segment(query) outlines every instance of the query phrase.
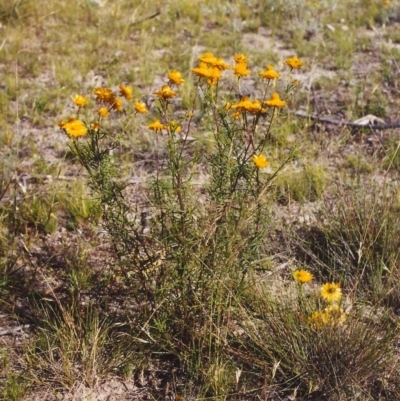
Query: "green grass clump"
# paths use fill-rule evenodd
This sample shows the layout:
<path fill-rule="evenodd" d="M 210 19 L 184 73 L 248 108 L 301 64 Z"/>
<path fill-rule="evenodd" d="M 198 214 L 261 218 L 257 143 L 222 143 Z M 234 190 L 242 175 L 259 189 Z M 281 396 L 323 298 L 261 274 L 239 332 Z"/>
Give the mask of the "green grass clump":
<path fill-rule="evenodd" d="M 291 200 L 300 202 L 313 201 L 320 199 L 326 184 L 326 174 L 322 166 L 305 166 L 299 171 L 294 172 L 292 171 L 285 171 L 278 179 L 276 183 L 277 189 L 277 196 L 280 201 L 286 203 L 290 202 Z"/>

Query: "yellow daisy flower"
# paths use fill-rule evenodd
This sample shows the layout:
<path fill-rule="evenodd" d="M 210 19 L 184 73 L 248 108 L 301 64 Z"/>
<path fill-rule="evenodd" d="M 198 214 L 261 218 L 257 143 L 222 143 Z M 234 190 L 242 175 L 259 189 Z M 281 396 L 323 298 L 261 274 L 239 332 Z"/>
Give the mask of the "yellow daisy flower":
<path fill-rule="evenodd" d="M 165 129 L 165 126 L 162 124 L 160 122 L 157 118 L 153 123 L 149 124 L 148 123 L 148 128 L 156 132 L 159 131 L 163 131 L 161 130 Z"/>
<path fill-rule="evenodd" d="M 299 59 L 298 60 L 297 56 L 293 56 L 293 57 L 285 59 L 285 63 L 292 69 L 299 69 L 303 66 L 303 62 Z"/>
<path fill-rule="evenodd" d="M 106 107 L 102 107 L 98 108 L 97 112 L 100 117 L 105 118 L 110 114 L 108 113 L 110 113 L 108 108 Z"/>
<path fill-rule="evenodd" d="M 199 55 L 199 60 L 203 63 L 210 67 L 214 67 L 217 68 L 222 71 L 228 69 L 229 69 L 229 65 L 225 63 L 223 59 L 215 57 L 213 53 L 208 52 L 204 54 L 200 56 Z"/>
<path fill-rule="evenodd" d="M 251 101 L 249 97 L 248 96 L 244 96 L 241 101 L 237 103 L 232 105 L 231 108 L 235 109 L 242 112 L 249 112 L 255 114 L 262 112 L 265 112 L 265 109 L 263 109 L 261 104 L 259 100 L 257 100 Z"/>
<path fill-rule="evenodd" d="M 262 155 L 254 155 L 252 159 L 252 160 L 256 167 L 260 169 L 263 168 L 267 167 L 269 164 L 269 163 L 265 156 L 261 154 Z"/>
<path fill-rule="evenodd" d="M 173 120 L 173 121 L 170 122 L 168 126 L 169 131 L 173 133 L 180 133 L 182 130 L 181 126 L 179 125 L 178 121 Z"/>
<path fill-rule="evenodd" d="M 273 93 L 270 100 L 264 101 L 264 105 L 265 104 L 270 107 L 281 108 L 286 106 L 286 102 L 280 99 L 279 94 L 275 92 L 276 93 Z"/>
<path fill-rule="evenodd" d="M 330 303 L 339 302 L 342 296 L 340 285 L 335 283 L 327 283 L 322 286 L 320 291 L 322 296 L 324 300 Z"/>
<path fill-rule="evenodd" d="M 78 107 L 82 107 L 87 103 L 88 99 L 87 97 L 77 94 L 72 99 L 76 106 L 77 105 Z"/>
<path fill-rule="evenodd" d="M 324 311 L 329 317 L 333 324 L 343 324 L 346 320 L 347 317 L 342 308 L 341 308 L 336 304 L 332 304 L 327 307 L 326 307 Z"/>
<path fill-rule="evenodd" d="M 234 57 L 234 61 L 238 64 L 247 64 L 248 60 L 248 58 L 243 54 L 236 54 Z"/>
<path fill-rule="evenodd" d="M 140 102 L 137 100 L 135 100 L 134 104 L 134 108 L 137 113 L 139 113 L 143 114 L 148 112 L 146 104 L 144 102 Z"/>
<path fill-rule="evenodd" d="M 240 78 L 248 75 L 251 74 L 251 71 L 247 69 L 247 64 L 245 63 L 238 63 L 240 64 L 236 64 L 233 68 L 234 74 Z"/>
<path fill-rule="evenodd" d="M 95 131 L 98 131 L 100 127 L 100 124 L 96 123 L 91 123 L 90 126 L 91 129 Z"/>
<path fill-rule="evenodd" d="M 74 137 L 78 137 L 86 135 L 88 130 L 84 123 L 82 121 L 74 119 L 70 119 L 70 120 L 62 125 L 62 127 L 69 136 Z"/>
<path fill-rule="evenodd" d="M 313 275 L 307 271 L 305 270 L 301 270 L 301 269 L 293 272 L 293 279 L 301 283 L 306 283 L 312 280 L 313 279 Z"/>
<path fill-rule="evenodd" d="M 181 72 L 174 70 L 168 72 L 168 77 L 171 83 L 178 85 L 181 85 L 184 81 L 184 80 L 181 75 Z"/>
<path fill-rule="evenodd" d="M 122 109 L 123 101 L 122 99 L 117 97 L 118 98 L 115 98 L 113 103 L 112 105 L 112 109 L 118 112 L 123 112 L 123 107 Z"/>
<path fill-rule="evenodd" d="M 125 86 L 121 84 L 119 85 L 120 91 L 120 95 L 127 99 L 127 100 L 131 100 L 133 99 L 132 88 L 131 86 Z"/>
<path fill-rule="evenodd" d="M 319 330 L 323 329 L 329 321 L 329 317 L 327 313 L 323 312 L 316 311 L 308 318 L 308 322 L 314 329 Z"/>
<path fill-rule="evenodd" d="M 281 76 L 281 74 L 275 71 L 273 66 L 269 65 L 270 66 L 267 66 L 266 70 L 260 73 L 258 75 L 264 79 L 270 80 L 277 79 Z"/>
<path fill-rule="evenodd" d="M 115 96 L 112 91 L 111 89 L 102 87 L 96 87 L 93 92 L 96 98 L 99 102 L 103 102 L 106 103 L 111 104 L 114 102 Z"/>
<path fill-rule="evenodd" d="M 199 64 L 199 67 L 195 68 L 191 68 L 191 71 L 197 76 L 198 76 L 202 78 L 210 78 L 211 74 L 211 69 L 209 68 L 208 67 L 206 63 L 203 62 Z"/>
<path fill-rule="evenodd" d="M 156 94 L 158 97 L 158 98 L 166 100 L 172 98 L 176 96 L 176 92 L 171 89 L 170 86 L 166 85 L 163 85 L 161 89 L 152 93 Z"/>

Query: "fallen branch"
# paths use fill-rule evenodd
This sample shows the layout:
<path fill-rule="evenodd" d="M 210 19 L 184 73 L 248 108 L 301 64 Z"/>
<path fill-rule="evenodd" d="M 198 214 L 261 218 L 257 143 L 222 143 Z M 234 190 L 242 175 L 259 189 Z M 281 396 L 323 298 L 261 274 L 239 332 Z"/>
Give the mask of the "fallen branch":
<path fill-rule="evenodd" d="M 388 123 L 389 124 L 384 123 L 380 123 L 380 121 L 384 121 L 374 116 L 367 116 L 361 119 L 354 122 L 350 122 L 342 120 L 338 120 L 327 117 L 322 117 L 311 115 L 301 111 L 297 111 L 293 113 L 293 114 L 299 117 L 314 120 L 325 123 L 356 128 L 364 128 L 372 130 L 383 130 L 395 128 L 400 128 L 400 122 Z M 365 119 L 366 122 L 357 122 Z M 374 121 L 379 121 L 379 123 L 375 123 Z M 369 123 L 367 117 L 369 117 Z"/>

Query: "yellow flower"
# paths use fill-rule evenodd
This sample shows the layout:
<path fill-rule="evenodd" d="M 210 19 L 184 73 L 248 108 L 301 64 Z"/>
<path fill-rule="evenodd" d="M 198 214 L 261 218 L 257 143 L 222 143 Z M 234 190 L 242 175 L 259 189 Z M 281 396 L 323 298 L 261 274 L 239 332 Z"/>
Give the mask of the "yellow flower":
<path fill-rule="evenodd" d="M 69 136 L 74 137 L 78 137 L 86 135 L 88 130 L 87 129 L 85 125 L 82 121 L 74 119 L 70 119 L 70 120 L 62 125 L 62 127 Z"/>
<path fill-rule="evenodd" d="M 109 109 L 106 107 L 101 107 L 99 108 L 98 108 L 97 112 L 100 117 L 104 118 L 108 116 L 109 114 Z"/>
<path fill-rule="evenodd" d="M 166 128 L 163 124 L 162 125 L 158 119 L 157 119 L 152 123 L 147 125 L 150 130 L 156 131 L 154 132 L 161 131 Z"/>
<path fill-rule="evenodd" d="M 281 75 L 282 74 L 278 73 L 275 71 L 273 66 L 269 65 L 270 66 L 267 66 L 266 70 L 260 73 L 259 72 L 259 76 L 265 79 L 271 80 L 276 79 L 278 79 Z"/>
<path fill-rule="evenodd" d="M 216 67 L 214 67 L 210 69 L 210 75 L 208 79 L 207 78 L 207 83 L 209 86 L 213 86 L 217 85 L 219 79 L 221 75 L 221 70 Z"/>
<path fill-rule="evenodd" d="M 336 324 L 343 324 L 346 320 L 347 317 L 342 308 L 341 308 L 336 304 L 332 304 L 325 308 L 325 312 L 329 317 L 331 323 Z"/>
<path fill-rule="evenodd" d="M 327 313 L 323 312 L 315 311 L 308 319 L 309 324 L 310 324 L 314 329 L 319 330 L 323 329 L 325 325 L 329 322 L 329 316 Z"/>
<path fill-rule="evenodd" d="M 191 71 L 196 75 L 202 78 L 210 78 L 211 73 L 211 69 L 209 69 L 206 63 L 202 62 L 201 62 L 197 68 L 191 68 Z"/>
<path fill-rule="evenodd" d="M 84 96 L 77 94 L 72 99 L 76 106 L 77 105 L 79 107 L 83 107 L 87 102 L 88 98 Z"/>
<path fill-rule="evenodd" d="M 123 105 L 123 100 L 120 98 L 115 98 L 113 103 L 112 105 L 112 109 L 117 111 L 118 112 L 123 112 L 122 103 Z"/>
<path fill-rule="evenodd" d="M 119 85 L 120 91 L 120 95 L 129 100 L 133 99 L 132 88 L 131 86 L 125 86 L 121 84 Z"/>
<path fill-rule="evenodd" d="M 58 123 L 58 125 L 60 128 L 61 130 L 63 127 L 68 121 L 64 120 L 60 120 Z"/>
<path fill-rule="evenodd" d="M 248 60 L 248 59 L 245 55 L 241 54 L 236 54 L 234 57 L 234 61 L 238 64 L 247 64 Z"/>
<path fill-rule="evenodd" d="M 303 62 L 299 59 L 298 60 L 297 56 L 293 56 L 293 57 L 285 59 L 285 63 L 292 69 L 299 69 L 303 66 Z"/>
<path fill-rule="evenodd" d="M 232 117 L 235 119 L 240 119 L 241 115 L 241 114 L 240 112 L 236 112 L 232 114 Z"/>
<path fill-rule="evenodd" d="M 184 80 L 181 75 L 181 72 L 174 70 L 168 72 L 168 77 L 171 83 L 178 85 L 181 85 L 184 81 Z"/>
<path fill-rule="evenodd" d="M 146 104 L 137 100 L 135 100 L 134 104 L 134 108 L 137 113 L 139 113 L 143 114 L 148 112 Z"/>
<path fill-rule="evenodd" d="M 95 131 L 98 131 L 100 127 L 101 126 L 97 123 L 91 123 L 90 126 L 91 129 Z"/>
<path fill-rule="evenodd" d="M 229 69 L 229 65 L 225 63 L 223 59 L 221 58 L 215 58 L 215 60 L 211 60 L 213 61 L 210 63 L 211 66 L 216 68 L 220 70 L 221 71 L 225 71 L 223 70 Z"/>
<path fill-rule="evenodd" d="M 321 295 L 327 302 L 331 303 L 335 302 L 339 302 L 342 296 L 340 285 L 335 283 L 325 283 L 321 288 Z"/>
<path fill-rule="evenodd" d="M 312 280 L 313 279 L 313 275 L 307 271 L 305 270 L 297 270 L 293 272 L 293 278 L 297 281 L 301 283 L 306 283 Z"/>
<path fill-rule="evenodd" d="M 249 112 L 255 114 L 266 111 L 262 108 L 261 103 L 257 100 L 251 101 L 249 97 L 248 96 L 244 96 L 241 100 L 241 101 L 237 103 L 232 105 L 231 108 L 235 109 L 241 112 Z"/>
<path fill-rule="evenodd" d="M 240 64 L 236 64 L 233 68 L 234 74 L 238 76 L 240 78 L 248 75 L 252 72 L 251 71 L 247 69 L 247 64 L 245 63 L 238 63 Z"/>
<path fill-rule="evenodd" d="M 229 65 L 225 63 L 223 59 L 215 57 L 213 53 L 208 52 L 204 54 L 200 56 L 199 55 L 199 60 L 203 63 L 210 67 L 214 67 L 217 68 L 222 71 L 228 69 L 229 69 Z"/>
<path fill-rule="evenodd" d="M 252 159 L 252 160 L 256 167 L 260 169 L 263 168 L 267 167 L 269 164 L 269 163 L 265 156 L 261 154 L 262 155 L 254 155 Z"/>
<path fill-rule="evenodd" d="M 199 60 L 204 63 L 209 64 L 214 60 L 215 60 L 215 57 L 213 53 L 207 52 L 202 55 L 199 56 Z"/>
<path fill-rule="evenodd" d="M 99 102 L 105 102 L 103 103 L 113 104 L 115 99 L 115 95 L 113 93 L 111 89 L 102 87 L 97 87 L 99 88 L 95 88 L 93 92 L 96 98 Z"/>
<path fill-rule="evenodd" d="M 158 98 L 166 100 L 172 98 L 176 96 L 176 92 L 171 89 L 168 85 L 163 85 L 161 89 L 152 93 L 156 94 L 158 97 Z"/>
<path fill-rule="evenodd" d="M 286 102 L 280 99 L 279 94 L 275 92 L 276 93 L 273 93 L 270 100 L 264 101 L 265 104 L 270 107 L 281 108 L 285 106 L 286 106 Z"/>
<path fill-rule="evenodd" d="M 170 132 L 175 133 L 179 133 L 183 130 L 182 129 L 178 122 L 174 120 L 170 122 L 168 126 Z"/>

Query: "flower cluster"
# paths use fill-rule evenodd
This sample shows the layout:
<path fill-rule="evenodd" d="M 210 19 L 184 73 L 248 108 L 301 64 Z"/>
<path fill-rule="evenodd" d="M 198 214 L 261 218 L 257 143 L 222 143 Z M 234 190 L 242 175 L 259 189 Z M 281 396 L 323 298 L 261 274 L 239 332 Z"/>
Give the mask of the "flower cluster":
<path fill-rule="evenodd" d="M 320 296 L 329 304 L 321 311 L 314 311 L 308 319 L 309 324 L 315 329 L 321 330 L 328 325 L 333 326 L 343 324 L 346 319 L 346 315 L 343 310 L 339 305 L 342 297 L 342 292 L 339 284 L 335 283 L 326 283 L 320 287 Z M 307 283 L 313 280 L 313 275 L 306 270 L 297 270 L 293 272 L 293 279 L 301 284 Z"/>
<path fill-rule="evenodd" d="M 251 74 L 251 71 L 247 69 L 248 58 L 244 55 L 242 54 L 238 54 L 234 56 L 234 60 L 236 64 L 232 67 L 234 73 L 238 78 L 239 79 L 246 76 Z"/>
<path fill-rule="evenodd" d="M 78 108 L 77 117 L 59 123 L 60 128 L 69 136 L 74 138 L 86 135 L 88 132 L 99 131 L 103 119 L 109 117 L 112 112 L 122 113 L 128 110 L 126 102 L 130 102 L 133 106 L 133 113 L 138 114 L 143 114 L 148 112 L 146 104 L 134 98 L 132 86 L 120 84 L 117 92 L 107 87 L 96 87 L 93 91 L 94 99 L 97 106 L 97 121 L 88 124 L 78 119 L 81 111 L 88 103 L 88 98 L 79 94 L 75 95 L 72 100 Z M 286 107 L 286 101 L 280 98 L 279 92 L 270 93 L 270 98 L 266 97 L 267 93 L 266 89 L 262 100 L 252 99 L 248 96 L 244 96 L 234 103 L 226 103 L 225 108 L 234 119 L 241 119 L 246 131 L 251 127 L 247 124 L 252 121 L 251 131 L 255 129 L 261 115 L 270 115 L 270 127 L 274 116 L 274 110 Z M 224 71 L 231 68 L 236 76 L 239 80 L 251 74 L 248 66 L 249 58 L 243 54 L 237 54 L 233 57 L 234 63 L 232 68 L 221 58 L 216 56 L 210 51 L 199 56 L 199 65 L 190 71 L 199 78 L 199 84 L 205 81 L 210 89 L 217 85 Z M 161 87 L 152 93 L 157 96 L 160 103 L 161 117 L 155 119 L 147 125 L 148 129 L 158 133 L 166 131 L 170 134 L 180 133 L 182 129 L 179 122 L 170 120 L 167 116 L 168 108 L 171 102 L 178 94 L 179 88 L 185 81 L 180 71 L 170 70 L 167 74 L 167 79 Z M 248 135 L 250 145 L 254 151 L 254 155 L 249 155 L 249 162 L 253 163 L 256 169 L 264 169 L 270 164 L 266 157 L 262 154 L 263 146 L 257 148 L 253 143 L 252 134 Z M 260 78 L 267 81 L 267 88 L 271 81 L 277 80 L 281 77 L 281 73 L 277 72 L 272 65 L 267 65 L 264 71 L 258 73 Z M 292 70 L 302 67 L 302 61 L 295 56 L 284 61 Z M 301 271 L 295 274 L 295 279 L 303 283 L 313 279 L 308 275 Z"/>
<path fill-rule="evenodd" d="M 229 65 L 225 63 L 223 59 L 215 57 L 212 53 L 205 53 L 199 57 L 200 63 L 197 68 L 192 68 L 191 71 L 197 76 L 201 78 L 206 78 L 208 86 L 215 86 L 217 85 L 223 71 L 229 69 Z"/>
<path fill-rule="evenodd" d="M 133 100 L 133 90 L 131 86 L 126 86 L 120 83 L 119 88 L 119 97 L 112 89 L 105 87 L 98 87 L 93 90 L 93 94 L 96 102 L 98 105 L 97 112 L 98 120 L 87 125 L 82 121 L 75 118 L 71 118 L 67 121 L 63 120 L 58 123 L 59 127 L 69 136 L 74 138 L 84 136 L 89 132 L 89 128 L 94 131 L 98 131 L 100 127 L 100 120 L 108 117 L 111 111 L 122 113 L 124 110 L 123 108 L 124 98 L 129 101 Z M 88 102 L 88 97 L 78 94 L 76 94 L 72 99 L 73 102 L 78 108 L 77 116 L 79 116 L 81 110 Z M 148 113 L 146 104 L 135 99 L 133 103 L 134 113 L 137 114 Z"/>

